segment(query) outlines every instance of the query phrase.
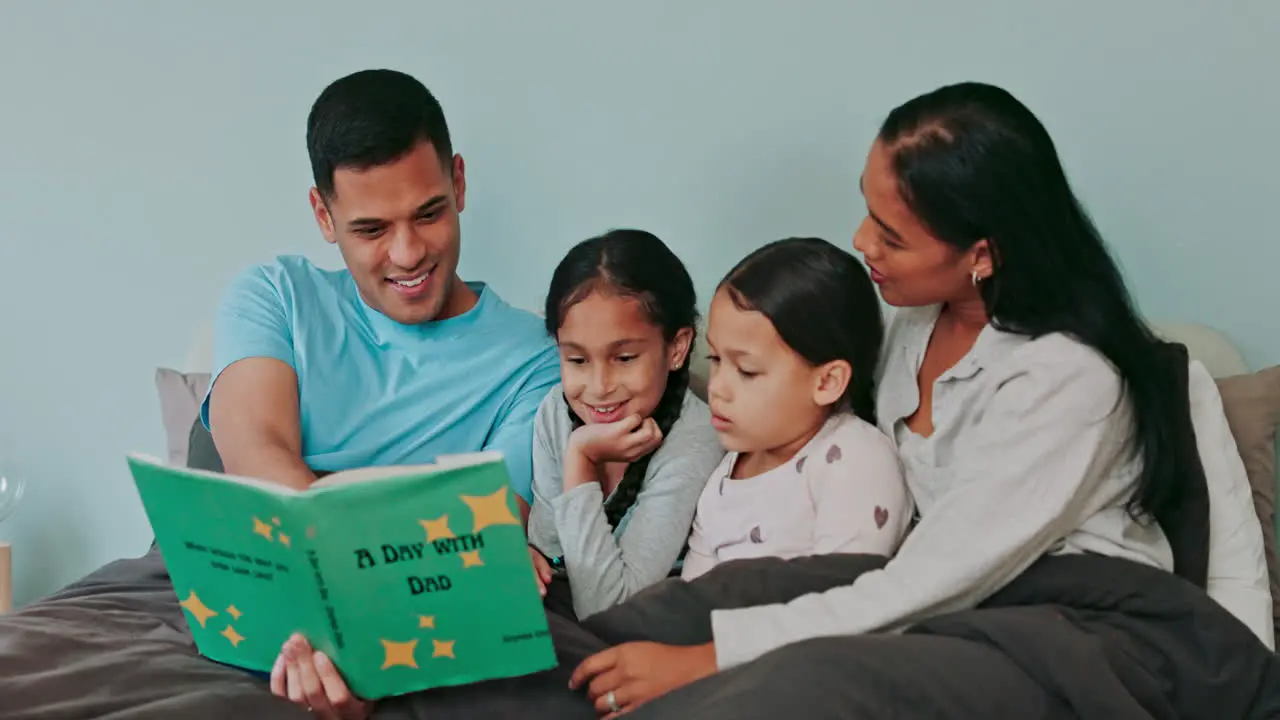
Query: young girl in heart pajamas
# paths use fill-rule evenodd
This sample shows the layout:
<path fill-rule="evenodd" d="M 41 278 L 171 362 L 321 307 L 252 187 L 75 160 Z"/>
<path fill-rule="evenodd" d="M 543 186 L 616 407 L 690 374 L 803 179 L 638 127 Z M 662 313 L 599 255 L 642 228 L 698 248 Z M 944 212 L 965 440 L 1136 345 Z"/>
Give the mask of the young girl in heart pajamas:
<path fill-rule="evenodd" d="M 682 576 L 690 580 L 729 560 L 769 556 L 788 558 L 823 553 L 862 553 L 892 556 L 904 537 L 912 515 L 912 504 L 894 444 L 875 426 L 874 377 L 884 332 L 880 306 L 869 276 L 853 256 L 820 239 L 794 238 L 769 244 L 742 260 L 722 281 L 710 305 L 708 334 L 711 368 L 708 396 L 713 424 L 727 453 L 705 486 L 699 500 Z"/>

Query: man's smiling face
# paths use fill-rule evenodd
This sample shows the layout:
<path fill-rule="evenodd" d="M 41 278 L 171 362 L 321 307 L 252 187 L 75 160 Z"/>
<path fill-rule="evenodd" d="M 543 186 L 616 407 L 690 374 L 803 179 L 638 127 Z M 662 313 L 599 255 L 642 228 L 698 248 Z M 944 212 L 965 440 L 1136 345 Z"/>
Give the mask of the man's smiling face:
<path fill-rule="evenodd" d="M 327 240 L 337 245 L 366 305 L 403 324 L 412 325 L 456 316 L 471 308 L 471 294 L 456 276 L 460 252 L 460 214 L 465 206 L 465 178 L 462 157 L 454 156 L 449 163 L 442 163 L 432 143 L 423 140 L 399 158 L 388 163 L 362 169 L 338 167 L 333 174 L 333 196 L 325 198 L 313 187 L 310 200 L 317 220 Z"/>

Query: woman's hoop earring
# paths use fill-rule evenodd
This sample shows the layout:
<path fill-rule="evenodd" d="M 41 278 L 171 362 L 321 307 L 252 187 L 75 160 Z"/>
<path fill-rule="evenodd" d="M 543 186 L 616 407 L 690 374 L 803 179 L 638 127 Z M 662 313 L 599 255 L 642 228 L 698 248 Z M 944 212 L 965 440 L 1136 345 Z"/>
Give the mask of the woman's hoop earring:
<path fill-rule="evenodd" d="M 974 269 L 971 275 L 971 280 L 974 287 L 976 287 L 980 280 L 978 270 Z"/>

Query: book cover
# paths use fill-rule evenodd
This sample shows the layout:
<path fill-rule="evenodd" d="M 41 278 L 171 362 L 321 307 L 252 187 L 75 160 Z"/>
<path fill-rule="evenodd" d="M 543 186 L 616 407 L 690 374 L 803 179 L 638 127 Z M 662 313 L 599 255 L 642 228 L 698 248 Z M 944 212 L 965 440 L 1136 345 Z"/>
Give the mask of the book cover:
<path fill-rule="evenodd" d="M 199 652 L 214 661 L 268 673 L 288 636 L 298 631 L 333 660 L 354 694 L 370 700 L 437 687 L 528 674 L 553 667 L 556 661 L 517 506 L 501 455 L 487 453 L 440 461 L 436 466 L 358 470 L 330 475 L 303 492 L 270 483 L 171 466 L 136 454 L 127 460 Z"/>

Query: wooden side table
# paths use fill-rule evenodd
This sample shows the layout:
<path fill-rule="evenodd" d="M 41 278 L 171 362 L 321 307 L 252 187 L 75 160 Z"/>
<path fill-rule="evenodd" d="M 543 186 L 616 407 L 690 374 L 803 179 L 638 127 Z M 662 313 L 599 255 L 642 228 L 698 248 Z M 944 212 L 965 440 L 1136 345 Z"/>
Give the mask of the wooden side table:
<path fill-rule="evenodd" d="M 11 545 L 6 542 L 0 542 L 0 613 L 6 613 L 12 610 L 12 566 Z"/>

